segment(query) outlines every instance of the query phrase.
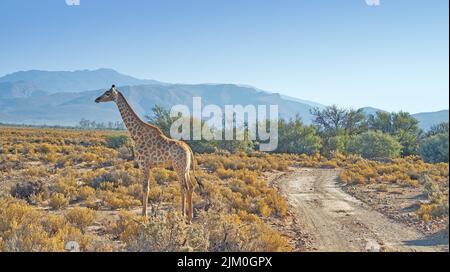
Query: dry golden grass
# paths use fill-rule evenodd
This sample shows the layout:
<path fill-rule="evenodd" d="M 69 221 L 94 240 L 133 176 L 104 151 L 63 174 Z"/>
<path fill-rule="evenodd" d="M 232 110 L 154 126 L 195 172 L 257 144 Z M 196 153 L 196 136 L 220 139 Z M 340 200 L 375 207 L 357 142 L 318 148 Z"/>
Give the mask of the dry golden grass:
<path fill-rule="evenodd" d="M 153 169 L 149 201 L 150 222 L 142 222 L 140 215 L 142 174 L 130 157 L 132 153 L 129 146 L 108 147 L 107 140 L 110 135 L 119 136 L 128 135 L 124 132 L 64 130 L 55 129 L 0 128 L 0 251 L 63 251 L 66 242 L 76 240 L 84 251 L 156 250 L 205 251 L 291 251 L 286 238 L 269 224 L 270 220 L 277 220 L 286 216 L 288 208 L 286 201 L 263 177 L 264 172 L 285 171 L 290 167 L 317 167 L 342 169 L 340 179 L 343 183 L 356 185 L 375 184 L 380 192 L 389 192 L 392 185 L 397 185 L 419 189 L 425 188 L 425 184 L 438 184 L 431 189 L 430 202 L 425 204 L 416 212 L 419 219 L 427 220 L 448 215 L 448 164 L 428 164 L 416 157 L 411 157 L 384 162 L 369 161 L 355 156 L 336 155 L 330 159 L 317 155 L 312 156 L 287 154 L 245 153 L 196 154 L 197 169 L 196 174 L 205 186 L 204 192 L 198 189 L 194 192 L 195 219 L 192 225 L 185 225 L 176 211 L 180 210 L 180 190 L 175 172 L 169 169 Z M 166 233 L 176 233 L 174 240 L 166 241 Z M 194 238 L 199 236 L 204 237 L 200 240 Z M 19 239 L 27 242 L 17 243 Z"/>
<path fill-rule="evenodd" d="M 76 233 L 76 241 L 82 244 L 82 250 L 108 251 L 113 250 L 145 250 L 212 251 L 228 250 L 245 251 L 285 251 L 290 249 L 285 238 L 267 224 L 266 220 L 283 217 L 287 211 L 287 203 L 261 176 L 264 171 L 285 171 L 291 161 L 289 156 L 254 153 L 195 155 L 198 165 L 196 174 L 204 183 L 206 191 L 196 190 L 194 200 L 197 215 L 192 225 L 186 226 L 175 211 L 180 210 L 180 190 L 175 172 L 169 169 L 153 169 L 149 200 L 150 220 L 144 223 L 139 215 L 141 204 L 142 173 L 128 157 L 132 152 L 125 146 L 108 147 L 107 140 L 110 135 L 128 135 L 124 132 L 63 130 L 56 129 L 0 128 L 1 141 L 0 158 L 0 180 L 1 188 L 0 201 L 8 199 L 9 206 L 3 204 L 4 213 L 10 205 L 19 205 L 28 212 L 22 216 L 31 218 L 39 217 L 51 226 L 45 229 L 38 221 L 29 245 L 10 249 L 5 242 L 0 243 L 0 250 L 7 251 L 15 250 L 20 251 L 25 250 L 62 251 L 67 239 L 60 239 L 56 245 L 43 245 L 43 240 L 52 241 L 53 232 L 60 226 Z M 167 240 L 166 233 L 177 230 L 178 238 L 167 243 L 165 248 L 155 248 L 155 244 Z M 1 241 L 7 241 L 14 235 L 13 230 L 6 227 L 0 230 Z M 16 224 L 16 219 L 6 216 L 3 220 L 5 225 L 12 226 Z M 10 196 L 17 182 L 24 185 L 14 189 L 15 198 Z M 182 246 L 176 243 L 181 240 L 189 242 Z M 173 217 L 181 221 L 175 224 Z M 203 240 L 195 239 L 199 234 Z M 139 241 L 140 237 L 145 237 L 144 241 Z"/>

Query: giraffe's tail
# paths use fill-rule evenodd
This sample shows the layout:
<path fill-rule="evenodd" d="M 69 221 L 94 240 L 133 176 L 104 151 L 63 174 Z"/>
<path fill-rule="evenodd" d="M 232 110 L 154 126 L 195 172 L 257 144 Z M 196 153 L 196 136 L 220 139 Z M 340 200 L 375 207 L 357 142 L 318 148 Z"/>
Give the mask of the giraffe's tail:
<path fill-rule="evenodd" d="M 206 190 L 205 189 L 204 185 L 202 181 L 196 177 L 195 172 L 195 164 L 193 152 L 190 148 L 191 165 L 192 169 L 192 176 L 195 180 L 202 191 Z"/>

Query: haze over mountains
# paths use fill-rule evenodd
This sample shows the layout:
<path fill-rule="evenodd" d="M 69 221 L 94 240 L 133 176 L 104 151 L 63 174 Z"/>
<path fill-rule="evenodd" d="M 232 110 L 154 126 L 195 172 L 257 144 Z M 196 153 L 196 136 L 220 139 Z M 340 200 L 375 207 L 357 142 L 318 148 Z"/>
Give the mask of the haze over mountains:
<path fill-rule="evenodd" d="M 120 121 L 120 114 L 113 103 L 101 104 L 94 103 L 94 99 L 101 94 L 112 84 L 116 84 L 140 116 L 151 114 L 151 109 L 156 105 L 167 107 L 177 104 L 185 104 L 192 108 L 192 96 L 198 96 L 202 97 L 202 105 L 215 104 L 222 107 L 227 104 L 255 105 L 266 104 L 279 104 L 280 118 L 290 118 L 299 113 L 304 123 L 311 123 L 310 109 L 314 107 L 325 107 L 319 103 L 267 92 L 249 86 L 230 84 L 172 84 L 151 80 L 144 80 L 121 74 L 111 69 L 54 72 L 33 70 L 13 73 L 0 78 L 0 123 L 7 123 L 42 125 L 77 125 L 82 118 L 98 122 Z M 448 109 L 438 112 L 413 114 L 420 122 L 420 126 L 424 129 L 441 122 L 448 122 Z M 378 109 L 368 107 L 363 110 L 369 114 L 375 113 Z"/>

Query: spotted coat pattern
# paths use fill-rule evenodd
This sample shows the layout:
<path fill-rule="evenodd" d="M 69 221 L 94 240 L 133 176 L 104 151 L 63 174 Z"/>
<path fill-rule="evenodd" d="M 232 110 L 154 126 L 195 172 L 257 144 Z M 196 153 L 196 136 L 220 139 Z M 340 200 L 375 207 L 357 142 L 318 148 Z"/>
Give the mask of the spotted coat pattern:
<path fill-rule="evenodd" d="M 143 215 L 147 216 L 147 206 L 149 187 L 150 170 L 154 167 L 166 167 L 171 166 L 177 174 L 180 183 L 182 195 L 182 213 L 187 215 L 190 222 L 193 216 L 192 201 L 192 197 L 194 186 L 190 176 L 190 170 L 194 159 L 192 151 L 186 143 L 168 138 L 162 132 L 158 127 L 149 124 L 140 119 L 131 107 L 123 95 L 113 87 L 108 95 L 108 91 L 101 97 L 97 98 L 96 102 L 101 102 L 114 101 L 118 107 L 124 123 L 130 134 L 135 144 L 135 153 L 138 164 L 144 175 L 143 186 Z M 186 212 L 186 200 L 188 205 Z"/>

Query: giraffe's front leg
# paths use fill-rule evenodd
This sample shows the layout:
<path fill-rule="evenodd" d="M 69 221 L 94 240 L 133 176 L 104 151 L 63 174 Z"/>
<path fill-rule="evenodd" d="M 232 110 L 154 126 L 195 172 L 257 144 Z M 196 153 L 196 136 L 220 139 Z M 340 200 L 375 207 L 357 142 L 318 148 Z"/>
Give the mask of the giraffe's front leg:
<path fill-rule="evenodd" d="M 148 203 L 149 187 L 149 175 L 150 171 L 149 170 L 145 170 L 144 173 L 143 188 L 142 193 L 143 191 L 143 203 L 142 216 L 147 217 L 147 207 Z"/>

